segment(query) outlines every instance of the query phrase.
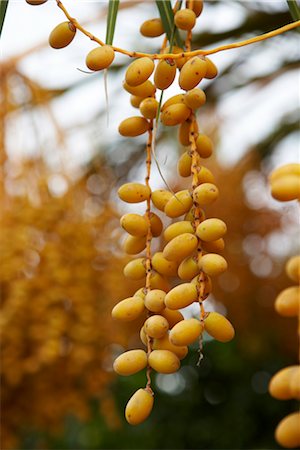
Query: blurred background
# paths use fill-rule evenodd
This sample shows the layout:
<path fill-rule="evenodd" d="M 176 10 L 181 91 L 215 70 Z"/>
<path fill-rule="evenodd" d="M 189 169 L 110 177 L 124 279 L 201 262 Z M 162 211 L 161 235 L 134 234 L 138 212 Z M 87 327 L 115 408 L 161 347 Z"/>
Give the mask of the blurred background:
<path fill-rule="evenodd" d="M 227 345 L 205 338 L 204 361 L 197 367 L 197 348 L 193 349 L 177 374 L 157 375 L 155 379 L 156 402 L 150 419 L 138 427 L 130 427 L 123 418 L 124 405 L 134 391 L 145 384 L 145 373 L 129 377 L 116 377 L 112 371 L 112 361 L 122 350 L 141 346 L 133 328 L 111 324 L 110 310 L 120 300 L 132 294 L 140 286 L 125 279 L 121 271 L 127 260 L 121 249 L 123 235 L 119 227 L 119 216 L 130 209 L 117 201 L 116 191 L 122 182 L 144 180 L 144 136 L 129 140 L 117 135 L 119 121 L 137 113 L 129 103 L 129 95 L 120 88 L 129 59 L 118 54 L 108 73 L 109 113 L 105 101 L 103 73 L 85 74 L 85 56 L 95 45 L 79 32 L 70 46 L 60 51 L 48 47 L 47 38 L 52 29 L 66 19 L 52 0 L 39 7 L 32 7 L 22 0 L 10 0 L 1 39 L 1 131 L 0 213 L 1 359 L 1 449 L 8 449 L 277 449 L 272 433 L 280 419 L 296 408 L 295 402 L 274 400 L 267 393 L 268 382 L 274 372 L 297 360 L 296 321 L 275 315 L 273 305 L 276 295 L 290 284 L 284 272 L 285 260 L 299 251 L 297 206 L 292 203 L 280 204 L 270 198 L 266 175 L 279 164 L 299 161 L 299 34 L 294 31 L 254 45 L 213 55 L 212 59 L 221 71 L 216 80 L 202 82 L 208 101 L 198 114 L 200 130 L 215 140 L 215 156 L 206 165 L 215 173 L 221 196 L 215 206 L 209 208 L 207 216 L 221 217 L 228 225 L 225 256 L 230 269 L 215 281 L 209 304 L 213 309 L 227 314 L 236 328 L 236 339 Z M 266 1 L 207 1 L 195 28 L 193 48 L 208 48 L 264 33 L 292 21 L 287 4 L 284 0 Z M 121 1 L 114 43 L 122 48 L 153 52 L 160 47 L 162 38 L 145 39 L 138 32 L 143 20 L 159 16 L 154 2 Z M 176 163 L 181 151 L 174 131 L 159 126 L 156 151 L 163 174 L 174 190 L 181 189 L 190 183 L 176 175 Z M 101 39 L 105 37 L 107 6 L 105 1 L 65 0 L 69 12 Z M 153 165 L 152 188 L 164 188 L 163 182 Z M 175 82 L 165 93 L 165 100 L 179 91 Z"/>

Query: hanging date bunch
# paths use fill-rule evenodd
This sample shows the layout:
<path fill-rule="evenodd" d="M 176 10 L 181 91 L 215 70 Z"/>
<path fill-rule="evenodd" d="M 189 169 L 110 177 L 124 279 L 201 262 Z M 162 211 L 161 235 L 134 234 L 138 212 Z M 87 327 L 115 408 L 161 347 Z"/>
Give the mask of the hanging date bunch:
<path fill-rule="evenodd" d="M 160 60 L 157 64 L 148 56 L 135 59 L 127 69 L 123 86 L 131 95 L 131 104 L 140 110 L 140 115 L 127 118 L 118 126 L 121 136 L 132 137 L 147 133 L 146 156 L 146 173 L 145 184 L 128 183 L 120 187 L 118 193 L 123 202 L 134 203 L 146 202 L 145 216 L 129 213 L 122 216 L 121 225 L 128 234 L 124 247 L 127 254 L 137 255 L 145 249 L 145 255 L 129 262 L 124 269 L 124 275 L 130 279 L 143 281 L 143 287 L 132 296 L 118 303 L 112 311 L 113 318 L 125 321 L 133 320 L 144 315 L 145 319 L 140 332 L 141 342 L 147 349 L 130 350 L 122 354 L 115 360 L 114 369 L 119 375 L 131 375 L 145 368 L 147 372 L 146 389 L 139 389 L 128 402 L 125 412 L 126 420 L 135 426 L 147 418 L 152 409 L 154 396 L 151 386 L 151 371 L 166 374 L 175 373 L 180 367 L 180 361 L 188 354 L 188 346 L 198 340 L 202 352 L 202 335 L 204 330 L 221 342 L 231 341 L 235 332 L 230 322 L 223 315 L 205 310 L 204 301 L 212 290 L 212 278 L 225 271 L 227 267 L 225 259 L 219 254 L 224 247 L 223 237 L 226 233 L 226 225 L 220 218 L 206 218 L 204 208 L 217 200 L 219 192 L 212 173 L 203 164 L 203 160 L 210 157 L 213 151 L 213 144 L 209 137 L 200 132 L 196 119 L 196 111 L 205 104 L 206 98 L 204 91 L 197 86 L 203 78 L 213 79 L 217 74 L 217 68 L 210 59 L 202 56 L 187 57 L 183 54 L 178 60 L 171 58 Z M 178 141 L 187 149 L 178 162 L 178 174 L 183 177 L 191 177 L 191 188 L 173 193 L 168 190 L 151 191 L 150 180 L 154 138 L 153 127 L 158 127 L 158 122 L 167 127 L 179 126 Z M 185 9 L 177 10 L 178 3 L 174 8 L 174 23 L 178 29 L 186 30 L 185 51 L 191 51 L 192 30 L 203 7 L 203 2 L 187 2 Z M 164 31 L 160 19 L 151 19 L 141 25 L 141 34 L 148 37 L 158 36 Z M 179 93 L 162 103 L 162 93 L 173 84 L 179 75 Z M 195 303 L 199 303 L 199 317 L 185 319 L 180 310 Z M 173 46 L 173 41 L 166 36 L 160 53 L 181 53 L 185 50 Z M 158 237 L 163 231 L 164 245 L 161 252 L 152 253 L 152 239 Z M 164 231 L 162 222 L 158 215 L 159 211 L 174 221 Z M 153 81 L 149 80 L 153 73 Z"/>
<path fill-rule="evenodd" d="M 206 208 L 218 199 L 219 191 L 213 174 L 205 165 L 205 160 L 213 154 L 213 142 L 198 126 L 196 115 L 206 103 L 206 95 L 199 85 L 203 79 L 214 79 L 217 75 L 217 68 L 208 55 L 261 41 L 299 26 L 300 20 L 260 36 L 208 50 L 192 49 L 192 31 L 203 9 L 203 0 L 175 1 L 172 9 L 171 1 L 156 1 L 160 17 L 148 20 L 140 26 L 142 36 L 150 38 L 164 36 L 160 52 L 152 54 L 128 50 L 112 45 L 119 1 L 109 1 L 106 38 L 105 42 L 89 32 L 72 17 L 60 0 L 55 1 L 67 19 L 51 31 L 49 42 L 52 48 L 61 49 L 70 44 L 78 30 L 97 44 L 87 55 L 85 61 L 88 68 L 93 71 L 108 69 L 118 52 L 133 59 L 126 72 L 123 87 L 130 95 L 131 105 L 139 110 L 138 114 L 121 121 L 118 132 L 125 137 L 147 136 L 145 154 L 146 175 L 144 183 L 130 182 L 120 187 L 118 194 L 121 200 L 129 204 L 141 203 L 145 205 L 144 214 L 128 213 L 121 218 L 121 225 L 128 234 L 124 244 L 124 251 L 135 258 L 124 267 L 124 274 L 127 279 L 141 282 L 141 288 L 130 297 L 119 301 L 112 310 L 113 318 L 122 322 L 143 323 L 140 332 L 141 348 L 124 352 L 114 361 L 114 369 L 119 375 L 127 376 L 146 369 L 146 385 L 135 392 L 126 406 L 125 415 L 128 422 L 133 425 L 141 423 L 150 415 L 154 401 L 154 395 L 151 385 L 151 375 L 153 371 L 165 374 L 176 372 L 180 367 L 181 361 L 187 354 L 189 345 L 198 341 L 201 361 L 203 334 L 204 330 L 220 342 L 229 342 L 234 336 L 234 330 L 227 318 L 218 313 L 206 310 L 205 301 L 212 290 L 212 279 L 226 270 L 227 262 L 220 254 L 224 248 L 226 225 L 220 217 L 207 217 Z M 189 188 L 174 193 L 169 189 L 151 190 L 151 168 L 155 151 L 156 132 L 159 126 L 178 127 L 178 142 L 186 148 L 178 162 L 178 175 L 192 179 Z M 185 319 L 180 310 L 196 303 L 200 306 L 198 317 Z M 178 79 L 178 94 L 163 101 L 163 94 L 173 84 L 177 84 Z M 160 251 L 153 252 L 153 240 L 163 235 L 164 244 Z M 161 214 L 174 221 L 164 230 Z M 42 4 L 46 1 L 25 0 L 31 4 Z"/>
<path fill-rule="evenodd" d="M 290 258 L 286 264 L 286 274 L 293 284 L 282 291 L 277 297 L 275 303 L 275 308 L 278 313 L 284 317 L 291 317 L 298 318 L 298 338 L 300 335 L 300 254 Z M 285 202 L 300 199 L 300 164 L 295 163 L 282 166 L 272 172 L 270 176 L 270 183 L 272 196 L 279 201 Z M 269 385 L 269 392 L 275 398 L 281 400 L 295 399 L 300 401 L 300 360 L 299 363 L 282 369 L 273 376 Z M 300 413 L 297 411 L 290 414 L 281 420 L 276 429 L 275 436 L 279 444 L 286 448 L 298 448 L 300 445 Z"/>

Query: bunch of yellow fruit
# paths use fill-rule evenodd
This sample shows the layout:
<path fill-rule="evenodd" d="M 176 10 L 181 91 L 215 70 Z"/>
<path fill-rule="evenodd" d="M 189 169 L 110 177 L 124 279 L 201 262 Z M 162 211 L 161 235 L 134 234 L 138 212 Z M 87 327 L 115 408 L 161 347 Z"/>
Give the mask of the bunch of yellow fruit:
<path fill-rule="evenodd" d="M 132 182 L 122 185 L 118 192 L 120 199 L 128 203 L 147 202 L 145 216 L 129 213 L 121 217 L 121 225 L 128 234 L 124 244 L 125 253 L 136 256 L 146 249 L 146 254 L 131 261 L 124 267 L 124 275 L 131 280 L 141 280 L 143 286 L 131 297 L 117 303 L 112 312 L 113 319 L 130 322 L 142 316 L 144 323 L 140 331 L 140 338 L 146 349 L 129 350 L 115 359 L 114 368 L 119 375 L 130 375 L 147 368 L 147 384 L 145 389 L 139 389 L 131 398 L 126 406 L 125 415 L 128 422 L 134 425 L 141 423 L 147 418 L 153 408 L 153 392 L 150 385 L 150 370 L 165 374 L 176 372 L 180 367 L 180 361 L 188 354 L 188 346 L 198 340 L 202 349 L 202 334 L 204 330 L 220 342 L 226 342 L 234 338 L 234 330 L 230 322 L 222 315 L 216 312 L 206 312 L 203 303 L 212 290 L 211 278 L 224 272 L 227 267 L 226 260 L 219 254 L 224 248 L 223 238 L 226 233 L 226 224 L 218 218 L 206 218 L 204 208 L 217 200 L 219 192 L 212 172 L 202 164 L 202 160 L 211 157 L 213 150 L 213 144 L 210 138 L 199 131 L 196 116 L 197 110 L 205 104 L 206 98 L 204 91 L 197 86 L 203 78 L 214 78 L 217 74 L 217 67 L 207 58 L 197 56 L 190 58 L 183 55 L 178 59 L 162 59 L 156 65 L 150 57 L 141 57 L 132 62 L 127 69 L 123 86 L 131 95 L 131 105 L 139 109 L 140 115 L 124 119 L 119 126 L 121 136 L 134 137 L 148 132 L 146 151 L 147 176 L 144 184 Z M 155 120 L 159 118 L 164 126 L 179 126 L 178 141 L 187 148 L 178 161 L 178 174 L 183 177 L 192 177 L 190 189 L 173 192 L 166 190 L 151 190 L 149 182 Z M 190 32 L 202 10 L 202 2 L 187 2 L 187 8 L 176 12 L 174 18 L 177 27 Z M 141 34 L 151 37 L 161 35 L 163 31 L 160 19 L 153 19 L 142 23 Z M 181 92 L 161 104 L 156 97 L 157 91 L 165 91 L 173 83 L 178 73 Z M 185 319 L 180 310 L 196 302 L 200 304 L 200 317 Z M 164 247 L 152 254 L 152 239 L 158 237 L 163 233 Z M 167 218 L 176 220 L 164 229 L 159 213 L 163 213 Z M 161 52 L 182 53 L 182 49 L 164 47 Z M 190 47 L 191 34 L 187 35 L 186 48 Z M 149 80 L 153 73 L 153 81 Z"/>
<path fill-rule="evenodd" d="M 275 308 L 278 313 L 285 317 L 298 317 L 299 334 L 300 331 L 300 254 L 289 259 L 286 265 L 286 275 L 297 285 L 286 288 L 277 297 L 275 303 Z M 282 166 L 272 172 L 270 176 L 270 182 L 272 195 L 276 200 L 285 201 L 300 199 L 300 164 L 295 163 Z M 269 385 L 269 392 L 274 398 L 282 400 L 293 399 L 300 400 L 300 364 L 287 367 L 276 373 L 272 378 Z M 300 412 L 294 412 L 285 417 L 278 425 L 275 434 L 276 439 L 280 445 L 286 448 L 296 448 L 300 446 Z"/>

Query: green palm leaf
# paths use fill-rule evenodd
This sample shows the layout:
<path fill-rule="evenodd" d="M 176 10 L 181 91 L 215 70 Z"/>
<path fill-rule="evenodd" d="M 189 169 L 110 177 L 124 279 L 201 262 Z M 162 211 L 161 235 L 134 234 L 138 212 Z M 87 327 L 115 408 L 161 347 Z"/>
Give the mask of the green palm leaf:
<path fill-rule="evenodd" d="M 107 19 L 106 40 L 106 44 L 108 45 L 112 45 L 115 29 L 119 5 L 119 0 L 109 0 L 108 13 Z"/>
<path fill-rule="evenodd" d="M 0 0 L 0 37 L 1 35 L 4 23 L 6 13 L 8 4 L 8 0 Z"/>
<path fill-rule="evenodd" d="M 178 31 L 174 23 L 174 15 L 171 3 L 169 0 L 156 0 L 156 4 L 159 11 L 160 17 L 162 21 L 163 26 L 168 38 L 169 42 L 173 41 L 174 45 L 179 47 L 183 47 L 183 43 Z"/>

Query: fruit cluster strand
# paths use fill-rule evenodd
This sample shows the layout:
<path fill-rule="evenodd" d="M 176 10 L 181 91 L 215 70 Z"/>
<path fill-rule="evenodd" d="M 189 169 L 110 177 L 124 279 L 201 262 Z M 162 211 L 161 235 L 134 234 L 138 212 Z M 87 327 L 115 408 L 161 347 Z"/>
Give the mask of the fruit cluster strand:
<path fill-rule="evenodd" d="M 147 198 L 147 207 L 145 216 L 147 221 L 148 227 L 146 241 L 146 259 L 145 266 L 146 270 L 145 293 L 146 295 L 151 289 L 151 274 L 152 270 L 151 247 L 152 238 L 151 223 L 151 197 Z M 148 139 L 146 147 L 146 171 L 145 184 L 151 192 L 150 181 L 151 172 L 152 156 L 152 150 L 153 128 L 153 119 L 149 121 Z M 147 381 L 146 388 L 152 395 L 153 393 L 151 387 L 151 368 L 148 363 L 146 373 Z M 152 338 L 147 334 L 147 354 L 148 358 L 152 351 Z M 148 309 L 147 313 L 147 317 L 150 317 L 151 313 Z"/>
<path fill-rule="evenodd" d="M 219 254 L 224 249 L 225 222 L 216 218 L 206 219 L 203 208 L 217 200 L 219 193 L 214 177 L 210 170 L 201 164 L 201 159 L 209 158 L 213 152 L 213 144 L 209 137 L 200 132 L 196 119 L 196 111 L 204 105 L 206 100 L 205 92 L 196 86 L 205 78 L 212 79 L 217 75 L 217 68 L 209 58 L 196 56 L 192 58 L 183 57 L 183 50 L 169 43 L 168 48 L 165 37 L 161 52 L 173 51 L 182 56 L 176 60 L 171 59 L 161 60 L 156 65 L 150 57 L 141 57 L 132 62 L 127 69 L 123 86 L 131 95 L 131 105 L 139 110 L 141 114 L 127 118 L 120 123 L 119 131 L 122 136 L 133 137 L 148 133 L 147 152 L 147 174 L 144 185 L 135 182 L 127 183 L 120 187 L 118 194 L 123 201 L 131 203 L 147 202 L 147 210 L 144 218 L 136 214 L 125 214 L 121 219 L 121 226 L 129 233 L 124 246 L 126 253 L 135 255 L 146 249 L 146 258 L 135 258 L 124 267 L 124 276 L 136 280 L 142 280 L 146 275 L 146 287 L 138 290 L 131 298 L 123 300 L 116 305 L 112 312 L 113 318 L 121 320 L 133 320 L 147 314 L 140 332 L 141 341 L 147 348 L 147 353 L 142 350 L 130 350 L 122 354 L 115 360 L 114 369 L 119 375 L 130 375 L 146 367 L 147 382 L 146 389 L 135 392 L 126 406 L 125 415 L 129 423 L 135 425 L 141 423 L 150 414 L 153 404 L 153 392 L 150 386 L 150 371 L 167 374 L 176 372 L 180 367 L 180 361 L 188 354 L 188 346 L 198 340 L 200 354 L 198 363 L 202 360 L 203 330 L 221 342 L 229 342 L 234 336 L 234 329 L 226 317 L 214 311 L 206 312 L 203 303 L 213 289 L 210 276 L 214 277 L 227 269 L 226 260 Z M 153 121 L 157 116 L 165 127 L 179 126 L 179 143 L 187 149 L 178 160 L 178 174 L 183 177 L 192 177 L 190 188 L 175 192 L 160 189 L 152 192 L 149 183 L 153 137 L 152 133 Z M 187 33 L 185 44 L 187 48 L 191 49 L 192 29 L 204 6 L 200 0 L 187 3 L 188 8 L 177 10 L 174 15 L 174 24 Z M 151 242 L 153 237 L 158 237 L 164 229 L 161 219 L 150 210 L 151 200 L 154 207 L 176 222 L 171 223 L 163 232 L 165 242 L 162 251 L 151 254 Z M 173 83 L 179 73 L 179 85 L 183 92 L 170 98 L 160 106 L 156 98 L 157 89 L 164 93 Z M 162 35 L 163 31 L 158 19 L 151 19 L 141 25 L 141 34 L 151 37 Z M 194 303 L 199 303 L 199 318 L 185 319 L 180 311 Z M 170 287 L 169 278 L 174 279 Z M 153 82 L 149 79 L 153 75 Z"/>

